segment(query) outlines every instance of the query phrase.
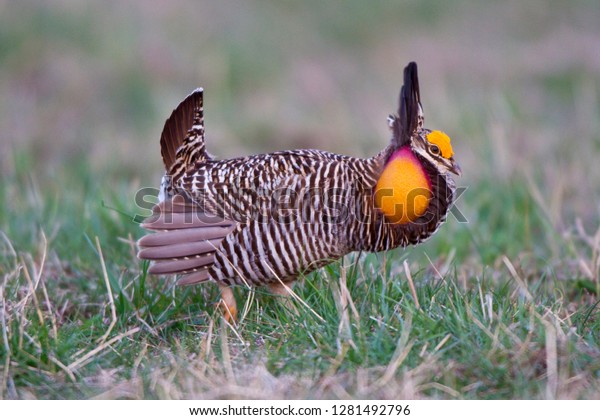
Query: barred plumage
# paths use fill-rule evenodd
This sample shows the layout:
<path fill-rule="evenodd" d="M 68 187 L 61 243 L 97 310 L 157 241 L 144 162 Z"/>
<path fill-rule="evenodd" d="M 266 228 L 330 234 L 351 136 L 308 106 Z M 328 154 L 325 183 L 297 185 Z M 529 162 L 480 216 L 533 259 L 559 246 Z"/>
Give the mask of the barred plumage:
<path fill-rule="evenodd" d="M 142 226 L 156 232 L 139 239 L 140 257 L 152 260 L 150 272 L 157 274 L 180 274 L 180 283 L 189 284 L 212 280 L 223 286 L 291 283 L 301 274 L 312 271 L 353 251 L 381 251 L 420 242 L 432 235 L 444 220 L 452 202 L 455 187 L 449 171 L 459 174 L 460 170 L 454 161 L 448 140 L 422 127 L 423 118 L 415 63 L 406 67 L 398 115 L 389 117 L 393 136 L 389 146 L 372 158 L 362 159 L 315 150 L 296 150 L 222 160 L 218 160 L 207 154 L 204 141 L 203 90 L 196 90 L 182 102 L 167 121 L 161 139 L 163 160 L 167 171 L 161 186 L 161 202 Z M 395 161 L 412 174 L 407 177 L 409 185 L 425 189 L 426 207 L 405 216 L 402 222 L 395 222 L 386 207 L 376 205 L 387 197 L 393 209 L 411 206 L 409 198 L 396 202 L 394 186 L 381 185 L 384 171 Z M 235 304 L 230 293 L 226 301 L 229 309 L 234 309 Z"/>

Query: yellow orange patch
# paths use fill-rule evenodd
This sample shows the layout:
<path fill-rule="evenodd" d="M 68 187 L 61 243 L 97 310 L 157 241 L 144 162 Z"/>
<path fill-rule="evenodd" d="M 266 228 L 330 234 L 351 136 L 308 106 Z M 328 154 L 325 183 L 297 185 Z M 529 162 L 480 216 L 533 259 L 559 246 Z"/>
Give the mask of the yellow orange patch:
<path fill-rule="evenodd" d="M 447 159 L 451 158 L 453 155 L 453 150 L 451 146 L 451 141 L 448 135 L 441 131 L 433 131 L 425 136 L 429 142 L 438 146 L 441 152 L 442 156 Z"/>
<path fill-rule="evenodd" d="M 375 204 L 384 214 L 389 221 L 393 223 L 406 224 L 414 221 L 426 212 L 431 196 L 431 187 L 427 176 L 420 163 L 410 150 L 406 148 L 395 153 L 386 166 L 375 188 Z"/>

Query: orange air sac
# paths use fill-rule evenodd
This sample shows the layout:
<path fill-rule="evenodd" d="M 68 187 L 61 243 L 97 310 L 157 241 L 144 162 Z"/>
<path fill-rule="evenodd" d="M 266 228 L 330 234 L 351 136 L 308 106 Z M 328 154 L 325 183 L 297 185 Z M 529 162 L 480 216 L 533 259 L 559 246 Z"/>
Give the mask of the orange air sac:
<path fill-rule="evenodd" d="M 428 177 L 421 163 L 409 147 L 404 147 L 393 154 L 386 165 L 375 189 L 375 204 L 391 223 L 406 224 L 414 221 L 425 213 L 431 198 L 431 185 Z"/>

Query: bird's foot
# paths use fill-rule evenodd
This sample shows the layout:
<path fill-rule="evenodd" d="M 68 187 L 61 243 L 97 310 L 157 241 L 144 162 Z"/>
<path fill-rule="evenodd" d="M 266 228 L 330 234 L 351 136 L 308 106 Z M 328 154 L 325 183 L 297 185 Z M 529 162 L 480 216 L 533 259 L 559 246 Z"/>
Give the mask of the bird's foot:
<path fill-rule="evenodd" d="M 293 301 L 294 296 L 291 290 L 292 284 L 293 286 L 293 281 L 285 283 L 271 283 L 267 285 L 270 291 L 273 295 L 277 296 L 281 299 L 283 299 L 283 303 L 286 308 L 292 313 L 299 316 L 298 310 Z"/>
<path fill-rule="evenodd" d="M 237 305 L 231 287 L 225 286 L 219 286 L 221 291 L 221 298 L 217 306 L 222 310 L 223 314 L 223 318 L 227 323 L 233 324 L 237 322 Z"/>

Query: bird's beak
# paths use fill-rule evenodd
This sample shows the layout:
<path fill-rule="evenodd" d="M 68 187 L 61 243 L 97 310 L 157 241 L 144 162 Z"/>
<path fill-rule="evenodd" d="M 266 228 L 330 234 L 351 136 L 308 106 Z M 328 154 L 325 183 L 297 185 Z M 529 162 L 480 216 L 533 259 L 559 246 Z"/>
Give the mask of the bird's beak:
<path fill-rule="evenodd" d="M 451 162 L 451 166 L 447 169 L 451 172 L 458 176 L 461 176 L 462 172 L 461 168 L 460 167 L 457 162 L 455 162 L 453 158 L 449 161 Z"/>

